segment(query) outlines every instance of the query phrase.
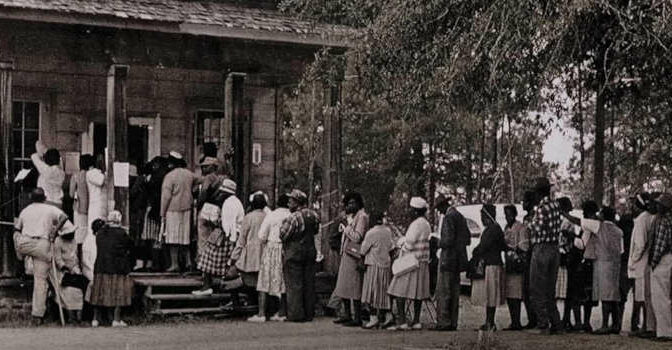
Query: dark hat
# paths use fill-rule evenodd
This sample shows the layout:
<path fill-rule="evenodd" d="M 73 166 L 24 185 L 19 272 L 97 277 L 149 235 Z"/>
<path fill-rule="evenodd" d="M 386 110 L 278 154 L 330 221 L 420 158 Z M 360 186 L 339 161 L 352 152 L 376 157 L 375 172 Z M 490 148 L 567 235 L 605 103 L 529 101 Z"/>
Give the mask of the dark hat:
<path fill-rule="evenodd" d="M 643 192 L 632 198 L 632 199 L 637 207 L 644 210 L 646 209 L 648 204 L 652 199 L 651 195 L 647 192 Z"/>
<path fill-rule="evenodd" d="M 436 197 L 435 202 L 435 207 L 440 207 L 444 205 L 450 205 L 450 203 L 452 199 L 451 197 L 447 197 L 442 194 L 440 194 Z"/>
<path fill-rule="evenodd" d="M 289 194 L 288 197 L 296 200 L 300 202 L 304 202 L 307 201 L 307 195 L 302 191 L 297 189 L 293 189 Z"/>
<path fill-rule="evenodd" d="M 539 177 L 535 179 L 535 184 L 533 189 L 536 191 L 543 189 L 546 189 L 551 187 L 555 184 L 550 183 L 550 181 L 545 177 Z"/>

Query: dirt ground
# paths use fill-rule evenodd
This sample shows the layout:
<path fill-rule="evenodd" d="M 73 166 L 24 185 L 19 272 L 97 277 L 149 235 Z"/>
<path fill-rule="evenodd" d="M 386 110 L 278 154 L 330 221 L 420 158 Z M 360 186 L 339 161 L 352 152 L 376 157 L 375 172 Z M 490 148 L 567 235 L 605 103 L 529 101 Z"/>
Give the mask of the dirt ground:
<path fill-rule="evenodd" d="M 0 350 L 26 349 L 69 349 L 120 349 L 124 350 L 149 349 L 317 349 L 479 349 L 479 334 L 475 329 L 483 322 L 484 310 L 470 304 L 467 297 L 463 297 L 461 308 L 460 331 L 454 332 L 410 331 L 406 332 L 376 331 L 349 328 L 333 325 L 330 318 L 320 318 L 309 324 L 274 323 L 252 324 L 239 319 L 231 320 L 198 319 L 189 321 L 174 319 L 163 322 L 132 327 L 126 329 L 75 327 L 61 328 L 54 324 L 35 328 L 0 329 Z M 672 345 L 632 338 L 622 335 L 598 336 L 583 334 L 569 334 L 558 336 L 543 336 L 522 332 L 509 332 L 497 331 L 489 339 L 491 349 L 611 349 L 670 349 Z M 509 324 L 507 307 L 500 307 L 497 313 L 497 323 L 499 330 Z M 599 326 L 599 309 L 593 318 L 593 326 Z M 624 324 L 629 325 L 629 314 Z"/>

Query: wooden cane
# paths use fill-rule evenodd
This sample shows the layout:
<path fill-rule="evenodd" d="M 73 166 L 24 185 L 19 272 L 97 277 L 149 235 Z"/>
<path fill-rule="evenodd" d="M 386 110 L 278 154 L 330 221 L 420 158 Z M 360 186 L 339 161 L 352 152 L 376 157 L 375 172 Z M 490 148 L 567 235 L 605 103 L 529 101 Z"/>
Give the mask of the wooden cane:
<path fill-rule="evenodd" d="M 65 327 L 65 323 L 63 309 L 61 303 L 61 297 L 58 282 L 59 281 L 55 281 L 57 277 L 57 271 L 55 261 L 54 245 L 52 242 L 51 247 L 51 256 L 52 274 L 54 281 L 52 281 L 52 282 L 56 296 L 59 312 L 60 320 L 62 327 Z"/>

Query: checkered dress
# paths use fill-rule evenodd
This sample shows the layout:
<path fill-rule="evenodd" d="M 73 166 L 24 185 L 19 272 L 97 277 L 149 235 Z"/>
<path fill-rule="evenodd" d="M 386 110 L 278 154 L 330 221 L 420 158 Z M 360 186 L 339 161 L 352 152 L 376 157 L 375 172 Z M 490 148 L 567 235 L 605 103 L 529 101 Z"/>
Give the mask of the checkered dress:
<path fill-rule="evenodd" d="M 568 281 L 568 271 L 566 267 L 560 265 L 558 272 L 556 282 L 556 288 L 555 295 L 556 299 L 567 299 Z"/>
<path fill-rule="evenodd" d="M 203 253 L 199 255 L 198 262 L 198 269 L 203 272 L 217 276 L 221 276 L 225 275 L 227 262 L 230 258 L 234 247 L 234 243 L 225 237 L 220 246 L 205 240 Z"/>

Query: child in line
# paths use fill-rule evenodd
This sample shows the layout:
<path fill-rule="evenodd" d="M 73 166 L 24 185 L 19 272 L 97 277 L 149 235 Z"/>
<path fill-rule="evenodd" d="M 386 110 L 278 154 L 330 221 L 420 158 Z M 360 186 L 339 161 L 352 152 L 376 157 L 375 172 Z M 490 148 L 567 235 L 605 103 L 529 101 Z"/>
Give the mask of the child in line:
<path fill-rule="evenodd" d="M 391 262 L 391 258 L 390 253 L 394 250 L 395 246 L 393 239 L 392 232 L 387 226 L 383 225 L 383 213 L 374 213 L 370 216 L 371 222 L 375 226 L 366 233 L 361 246 L 361 253 L 364 258 L 364 263 L 366 267 L 363 280 L 362 297 L 361 301 L 369 305 L 372 313 L 370 320 L 363 328 L 368 329 L 379 327 L 383 328 L 393 323 L 393 318 L 385 319 L 391 309 L 391 299 L 387 292 L 389 286 L 392 279 Z M 378 312 L 374 314 L 374 309 Z"/>

